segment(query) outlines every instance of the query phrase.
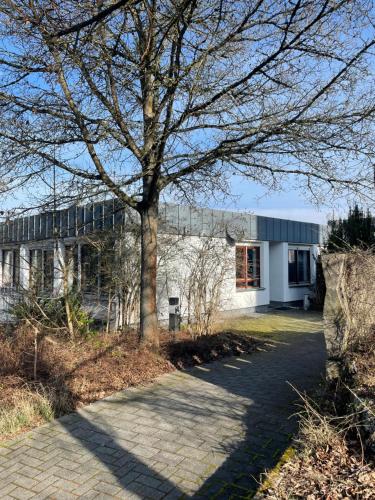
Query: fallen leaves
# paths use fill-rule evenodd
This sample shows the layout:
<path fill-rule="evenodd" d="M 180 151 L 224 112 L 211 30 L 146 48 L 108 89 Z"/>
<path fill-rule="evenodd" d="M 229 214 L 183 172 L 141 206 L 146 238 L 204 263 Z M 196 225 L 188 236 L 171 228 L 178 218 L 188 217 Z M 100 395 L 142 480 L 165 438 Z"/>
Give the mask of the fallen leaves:
<path fill-rule="evenodd" d="M 309 447 L 300 442 L 298 453 L 281 467 L 277 476 L 272 478 L 271 484 L 265 492 L 264 497 L 270 500 L 296 499 L 317 500 L 375 500 L 375 474 L 374 463 L 370 461 L 365 462 L 357 442 L 353 440 L 347 442 L 344 436 L 338 433 L 335 440 L 331 440 L 332 444 L 324 446 Z"/>

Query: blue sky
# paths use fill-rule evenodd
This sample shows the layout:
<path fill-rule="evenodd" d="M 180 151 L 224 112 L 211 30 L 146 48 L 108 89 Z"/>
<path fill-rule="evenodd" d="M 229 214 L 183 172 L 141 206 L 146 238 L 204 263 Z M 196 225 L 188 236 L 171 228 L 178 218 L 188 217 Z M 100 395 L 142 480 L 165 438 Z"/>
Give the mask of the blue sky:
<path fill-rule="evenodd" d="M 334 213 L 336 217 L 347 213 L 349 206 L 349 202 L 344 198 L 334 200 L 334 202 L 317 205 L 308 200 L 305 194 L 296 188 L 292 182 L 286 184 L 283 191 L 274 192 L 270 192 L 265 188 L 255 183 L 247 182 L 239 178 L 234 178 L 231 184 L 231 188 L 233 196 L 223 200 L 213 201 L 207 204 L 212 208 L 216 208 L 231 209 L 243 211 L 249 211 L 260 215 L 264 215 L 295 220 L 307 221 L 322 224 L 326 224 L 328 219 Z"/>

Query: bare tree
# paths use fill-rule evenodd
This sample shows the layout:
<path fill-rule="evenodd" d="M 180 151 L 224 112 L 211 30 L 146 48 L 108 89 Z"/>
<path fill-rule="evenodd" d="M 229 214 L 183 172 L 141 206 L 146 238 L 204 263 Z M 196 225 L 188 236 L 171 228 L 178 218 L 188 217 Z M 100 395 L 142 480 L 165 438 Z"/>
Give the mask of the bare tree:
<path fill-rule="evenodd" d="M 0 6 L 0 32 L 1 104 L 0 135 L 3 182 L 11 189 L 47 178 L 52 165 L 61 170 L 63 179 L 79 180 L 100 192 L 107 191 L 140 213 L 141 221 L 141 337 L 148 343 L 157 345 L 156 286 L 158 207 L 161 191 L 175 189 L 191 198 L 195 192 L 222 188 L 234 173 L 279 189 L 285 175 L 299 176 L 314 194 L 335 188 L 351 188 L 363 193 L 374 186 L 371 159 L 374 142 L 372 124 L 374 114 L 372 60 L 374 43 L 374 14 L 372 1 L 326 0 L 275 1 L 271 0 L 146 0 L 113 4 L 104 0 L 84 1 L 4 0 Z"/>

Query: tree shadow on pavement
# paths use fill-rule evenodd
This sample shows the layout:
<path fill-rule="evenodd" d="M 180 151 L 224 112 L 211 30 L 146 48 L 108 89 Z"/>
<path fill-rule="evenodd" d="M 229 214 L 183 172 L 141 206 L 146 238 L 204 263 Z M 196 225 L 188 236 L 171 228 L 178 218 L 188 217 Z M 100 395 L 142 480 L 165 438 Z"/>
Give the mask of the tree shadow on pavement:
<path fill-rule="evenodd" d="M 298 424 L 295 403 L 297 396 L 288 382 L 301 391 L 308 391 L 317 385 L 324 371 L 325 355 L 324 339 L 321 333 L 294 334 L 290 334 L 290 341 L 271 347 L 266 351 L 243 357 L 226 359 L 182 372 L 173 372 L 151 386 L 127 390 L 100 401 L 78 412 L 61 418 L 56 424 L 62 431 L 61 439 L 71 443 L 72 453 L 83 453 L 87 460 L 80 468 L 81 477 L 92 484 L 94 491 L 120 498 L 241 498 L 250 498 L 258 488 L 260 474 L 266 469 L 272 468 L 289 445 Z"/>
<path fill-rule="evenodd" d="M 264 362 L 260 359 L 261 353 L 245 360 L 237 358 L 235 363 L 229 363 L 234 367 L 240 367 L 239 374 L 235 369 L 225 368 L 225 363 L 215 374 L 211 383 L 220 383 L 221 387 L 240 397 L 249 398 L 250 403 L 243 417 L 246 433 L 219 467 L 193 496 L 195 498 L 213 498 L 217 499 L 240 498 L 251 498 L 259 488 L 264 471 L 272 469 L 289 446 L 298 428 L 298 415 L 296 415 L 300 401 L 293 387 L 302 392 L 308 392 L 317 387 L 324 373 L 326 356 L 324 338 L 322 332 L 291 337 L 292 341 L 264 354 Z M 241 369 L 241 365 L 248 362 L 250 366 Z M 207 381 L 207 375 L 200 376 Z"/>

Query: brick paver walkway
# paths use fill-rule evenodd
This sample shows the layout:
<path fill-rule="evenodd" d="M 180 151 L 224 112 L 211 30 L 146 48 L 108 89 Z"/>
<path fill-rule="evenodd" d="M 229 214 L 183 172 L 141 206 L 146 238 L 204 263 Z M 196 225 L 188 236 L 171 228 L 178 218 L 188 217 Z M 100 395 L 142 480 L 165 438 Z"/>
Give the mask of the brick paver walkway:
<path fill-rule="evenodd" d="M 152 499 L 189 497 L 198 498 L 250 498 L 257 485 L 254 479 L 265 467 L 272 466 L 288 445 L 291 435 L 295 431 L 296 421 L 287 418 L 294 412 L 295 393 L 285 381 L 289 381 L 300 389 L 309 389 L 319 380 L 324 364 L 324 341 L 321 333 L 291 334 L 287 341 L 269 349 L 246 357 L 228 359 L 183 372 L 177 372 L 163 376 L 152 386 L 124 391 L 24 435 L 20 439 L 0 448 L 0 498 L 28 499 L 33 498 L 67 499 L 72 498 L 148 498 Z"/>

